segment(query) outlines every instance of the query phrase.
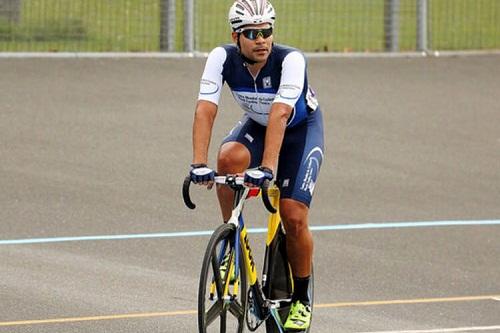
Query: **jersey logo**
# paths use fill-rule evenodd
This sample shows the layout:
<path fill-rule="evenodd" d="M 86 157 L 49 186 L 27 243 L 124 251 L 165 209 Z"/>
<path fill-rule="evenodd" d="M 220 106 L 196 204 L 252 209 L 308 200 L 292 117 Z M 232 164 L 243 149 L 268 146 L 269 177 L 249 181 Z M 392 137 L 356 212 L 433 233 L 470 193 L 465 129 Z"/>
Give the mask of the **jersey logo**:
<path fill-rule="evenodd" d="M 319 171 L 324 155 L 322 149 L 316 145 L 309 153 L 303 163 L 306 165 L 306 171 L 300 189 L 304 191 L 308 191 L 312 197 L 315 187 L 317 178 Z"/>
<path fill-rule="evenodd" d="M 211 95 L 217 93 L 219 89 L 219 87 L 217 83 L 206 79 L 202 79 L 200 83 L 200 94 L 205 95 Z"/>
<path fill-rule="evenodd" d="M 265 77 L 264 76 L 262 83 L 263 81 L 263 88 L 271 88 L 272 86 L 272 84 L 271 77 L 269 76 Z"/>
<path fill-rule="evenodd" d="M 315 93 L 311 87 L 309 86 L 307 91 L 306 98 L 307 104 L 309 108 L 311 108 L 312 111 L 314 111 L 318 108 L 318 104 L 319 104 Z"/>
<path fill-rule="evenodd" d="M 284 84 L 279 86 L 278 94 L 281 98 L 291 100 L 298 99 L 301 93 L 301 90 L 299 86 L 293 85 L 286 85 Z"/>

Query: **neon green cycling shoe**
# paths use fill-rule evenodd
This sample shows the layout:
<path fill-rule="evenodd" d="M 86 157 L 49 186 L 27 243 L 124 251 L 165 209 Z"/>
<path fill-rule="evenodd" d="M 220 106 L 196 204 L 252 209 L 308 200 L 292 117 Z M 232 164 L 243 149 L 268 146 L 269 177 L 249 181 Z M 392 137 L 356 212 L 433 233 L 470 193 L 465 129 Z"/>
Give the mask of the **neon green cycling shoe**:
<path fill-rule="evenodd" d="M 230 267 L 229 262 L 229 254 L 226 254 L 224 257 L 220 266 L 220 274 L 221 278 L 223 281 L 225 280 L 226 272 Z M 236 280 L 236 270 L 234 267 L 233 270 L 229 283 L 232 284 L 234 284 Z M 233 255 L 232 265 L 234 266 L 234 257 Z"/>
<path fill-rule="evenodd" d="M 304 304 L 300 301 L 295 301 L 292 305 L 287 319 L 284 325 L 284 328 L 289 331 L 304 331 L 308 329 L 310 325 L 311 319 L 311 306 Z"/>

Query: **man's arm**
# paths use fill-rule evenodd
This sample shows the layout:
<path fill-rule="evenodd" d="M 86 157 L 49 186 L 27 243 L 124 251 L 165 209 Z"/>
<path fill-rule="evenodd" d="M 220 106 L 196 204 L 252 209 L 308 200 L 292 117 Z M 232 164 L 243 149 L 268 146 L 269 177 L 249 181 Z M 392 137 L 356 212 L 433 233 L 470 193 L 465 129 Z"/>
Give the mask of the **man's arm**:
<path fill-rule="evenodd" d="M 208 158 L 208 152 L 214 120 L 217 112 L 219 100 L 223 83 L 222 70 L 223 72 L 223 65 L 227 57 L 225 49 L 221 47 L 217 47 L 210 52 L 207 59 L 201 81 L 200 82 L 200 87 L 193 125 L 193 164 L 207 164 Z"/>
<path fill-rule="evenodd" d="M 214 122 L 217 112 L 217 105 L 211 102 L 203 100 L 199 100 L 197 104 L 194 117 L 192 137 L 193 149 L 193 164 L 207 164 L 208 160 L 208 151 Z"/>
<path fill-rule="evenodd" d="M 265 145 L 262 163 L 263 166 L 275 171 L 278 162 L 279 154 L 288 120 L 292 113 L 294 105 L 300 97 L 304 86 L 305 78 L 304 74 L 306 65 L 304 56 L 298 52 L 291 52 L 285 58 L 282 64 L 282 73 L 279 90 L 271 107 L 268 122 L 265 140 Z"/>
<path fill-rule="evenodd" d="M 282 144 L 287 123 L 288 120 L 292 112 L 292 108 L 289 104 L 279 103 L 273 103 L 271 109 L 269 116 L 268 124 L 265 137 L 265 143 L 262 163 L 261 165 L 275 171 L 278 162 L 279 154 Z"/>

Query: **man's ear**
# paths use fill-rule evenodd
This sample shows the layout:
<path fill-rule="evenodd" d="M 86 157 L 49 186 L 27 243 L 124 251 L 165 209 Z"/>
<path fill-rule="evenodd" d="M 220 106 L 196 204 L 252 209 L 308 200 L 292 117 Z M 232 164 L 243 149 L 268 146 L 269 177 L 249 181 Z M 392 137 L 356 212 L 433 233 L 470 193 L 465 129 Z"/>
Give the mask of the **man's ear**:
<path fill-rule="evenodd" d="M 234 43 L 239 44 L 239 34 L 235 32 L 232 32 L 232 39 Z"/>

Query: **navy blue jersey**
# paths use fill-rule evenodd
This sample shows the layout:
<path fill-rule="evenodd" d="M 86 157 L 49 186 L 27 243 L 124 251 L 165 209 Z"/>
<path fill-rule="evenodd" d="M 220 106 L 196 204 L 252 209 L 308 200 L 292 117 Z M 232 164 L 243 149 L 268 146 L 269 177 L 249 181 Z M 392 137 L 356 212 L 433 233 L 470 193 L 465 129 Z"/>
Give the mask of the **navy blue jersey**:
<path fill-rule="evenodd" d="M 276 179 L 279 187 L 281 198 L 290 198 L 301 202 L 309 206 L 311 201 L 323 159 L 324 144 L 322 115 L 313 91 L 308 84 L 306 60 L 303 54 L 296 49 L 281 45 L 274 45 L 265 65 L 254 77 L 249 70 L 236 45 L 226 45 L 215 48 L 209 55 L 200 84 L 199 100 L 207 100 L 218 105 L 223 84 L 227 84 L 238 104 L 244 112 L 243 117 L 223 141 L 223 143 L 236 141 L 244 145 L 251 154 L 250 169 L 261 164 L 265 143 L 265 136 L 269 113 L 273 103 L 285 103 L 293 108 L 283 140 L 279 157 Z"/>
<path fill-rule="evenodd" d="M 254 78 L 251 74 L 236 45 L 231 44 L 215 48 L 209 55 L 200 84 L 199 100 L 209 100 L 218 105 L 223 84 L 227 83 L 237 103 L 250 118 L 263 126 L 267 126 L 268 117 L 272 104 L 278 102 L 292 106 L 293 110 L 288 122 L 288 127 L 292 127 L 304 121 L 309 113 L 317 109 L 318 104 L 313 91 L 308 85 L 306 61 L 304 55 L 297 49 L 278 44 L 274 45 L 265 65 Z"/>

